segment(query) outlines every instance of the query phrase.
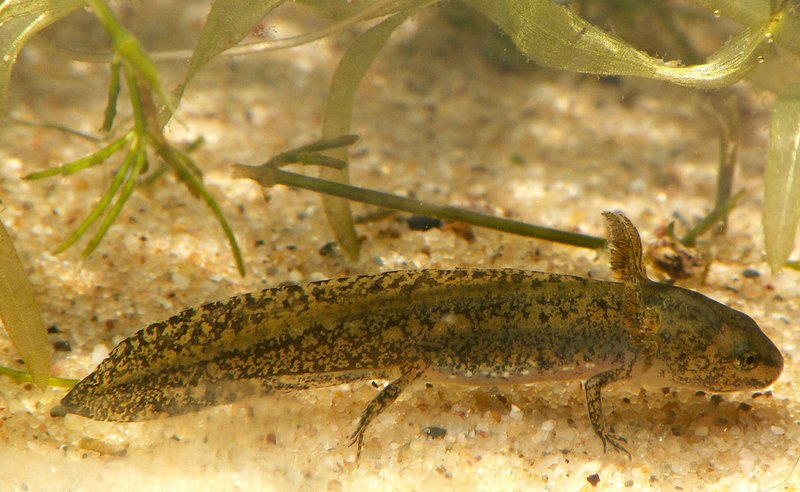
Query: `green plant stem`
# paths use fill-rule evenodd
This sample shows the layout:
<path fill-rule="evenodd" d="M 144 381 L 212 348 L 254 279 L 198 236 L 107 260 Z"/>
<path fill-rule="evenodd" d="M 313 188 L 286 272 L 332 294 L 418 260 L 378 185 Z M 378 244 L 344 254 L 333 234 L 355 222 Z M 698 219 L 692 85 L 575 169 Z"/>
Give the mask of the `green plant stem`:
<path fill-rule="evenodd" d="M 27 175 L 23 178 L 32 180 L 61 175 L 65 176 L 76 173 L 85 169 L 102 163 L 128 143 L 136 136 L 132 131 L 113 141 L 98 151 L 87 156 L 67 164 L 47 169 Z"/>
<path fill-rule="evenodd" d="M 237 176 L 253 179 L 266 187 L 276 184 L 286 185 L 387 208 L 449 220 L 457 221 L 512 234 L 536 238 L 569 245 L 591 249 L 599 249 L 605 247 L 607 243 L 603 238 L 529 224 L 524 222 L 483 214 L 451 206 L 433 204 L 418 200 L 307 176 L 264 166 L 247 166 L 237 165 Z"/>
<path fill-rule="evenodd" d="M 4 366 L 0 366 L 0 375 L 7 376 L 22 382 L 32 382 L 32 378 L 29 372 L 12 369 Z M 71 388 L 77 384 L 80 381 L 76 379 L 59 378 L 55 377 L 49 377 L 47 382 L 48 386 L 67 388 Z"/>
<path fill-rule="evenodd" d="M 107 105 L 104 114 L 104 119 L 101 127 L 101 131 L 106 132 L 110 132 L 116 115 L 117 103 L 121 85 L 121 78 L 120 74 L 122 67 L 122 63 L 116 58 L 110 62 L 110 74 L 109 87 L 107 99 Z"/>
<path fill-rule="evenodd" d="M 113 179 L 107 190 L 89 214 L 75 230 L 71 233 L 69 237 L 54 250 L 54 254 L 59 254 L 77 242 L 96 221 L 105 213 L 114 197 L 129 175 L 131 166 L 136 158 L 136 152 L 130 151 L 126 156 L 123 162 L 115 174 Z"/>
<path fill-rule="evenodd" d="M 244 277 L 245 269 L 243 257 L 234 232 L 224 215 L 222 209 L 200 179 L 193 171 L 196 167 L 190 157 L 165 144 L 156 142 L 156 151 L 161 158 L 171 166 L 178 176 L 189 188 L 192 192 L 197 194 L 206 204 L 210 208 L 220 224 L 232 250 L 238 271 Z"/>
<path fill-rule="evenodd" d="M 679 240 L 685 246 L 694 246 L 696 242 L 696 238 L 710 229 L 716 223 L 724 220 L 744 195 L 746 190 L 741 190 L 727 201 L 722 207 L 717 207 L 713 210 Z"/>
<path fill-rule="evenodd" d="M 175 107 L 171 98 L 159 81 L 159 72 L 150 57 L 140 44 L 135 36 L 122 26 L 108 5 L 105 0 L 86 0 L 112 39 L 116 54 L 120 58 L 130 64 L 133 70 L 146 81 L 148 86 L 158 94 L 167 107 L 169 114 L 174 113 Z"/>

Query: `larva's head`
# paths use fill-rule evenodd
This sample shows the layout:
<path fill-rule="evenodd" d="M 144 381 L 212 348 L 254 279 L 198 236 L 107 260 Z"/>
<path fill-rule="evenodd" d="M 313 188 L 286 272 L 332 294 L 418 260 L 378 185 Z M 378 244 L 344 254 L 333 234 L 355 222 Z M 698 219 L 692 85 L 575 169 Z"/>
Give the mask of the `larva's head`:
<path fill-rule="evenodd" d="M 782 374 L 783 358 L 779 350 L 750 317 L 693 291 L 655 284 L 649 290 L 653 295 L 648 297 L 659 305 L 658 349 L 655 361 L 649 372 L 658 382 L 694 388 L 712 392 L 723 392 L 760 389 L 771 384 Z"/>

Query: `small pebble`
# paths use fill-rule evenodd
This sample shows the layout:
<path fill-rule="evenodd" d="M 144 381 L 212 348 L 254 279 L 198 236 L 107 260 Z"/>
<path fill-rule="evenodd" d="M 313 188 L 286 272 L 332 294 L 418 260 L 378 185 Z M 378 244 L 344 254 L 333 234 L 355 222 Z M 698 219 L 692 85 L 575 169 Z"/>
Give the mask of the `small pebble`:
<path fill-rule="evenodd" d="M 295 285 L 300 283 L 304 280 L 304 276 L 303 275 L 300 271 L 296 270 L 291 270 L 288 274 L 288 281 Z"/>
<path fill-rule="evenodd" d="M 757 278 L 761 276 L 761 275 L 760 271 L 751 268 L 747 268 L 742 273 L 745 278 Z"/>
<path fill-rule="evenodd" d="M 322 256 L 335 256 L 338 251 L 338 244 L 334 241 L 330 241 L 321 247 L 318 252 Z"/>
<path fill-rule="evenodd" d="M 57 326 L 56 325 L 52 325 L 47 328 L 47 333 L 52 334 L 61 333 L 61 329 Z"/>
<path fill-rule="evenodd" d="M 771 432 L 775 435 L 780 436 L 785 434 L 785 430 L 783 427 L 775 426 L 771 426 L 770 428 Z"/>
<path fill-rule="evenodd" d="M 65 340 L 59 340 L 53 343 L 54 350 L 61 352 L 69 352 L 72 350 L 69 342 Z"/>
<path fill-rule="evenodd" d="M 595 473 L 590 475 L 586 477 L 587 481 L 594 487 L 595 487 L 599 484 L 600 480 L 600 479 L 599 475 Z"/>
<path fill-rule="evenodd" d="M 64 407 L 60 405 L 57 405 L 52 408 L 50 412 L 50 416 L 54 418 L 65 417 L 68 413 Z"/>
<path fill-rule="evenodd" d="M 189 278 L 182 274 L 173 272 L 171 276 L 174 283 L 177 288 L 181 290 L 185 290 L 190 286 L 190 282 Z"/>
<path fill-rule="evenodd" d="M 699 425 L 701 426 L 697 426 L 694 430 L 694 434 L 699 437 L 705 437 L 709 435 L 709 429 L 708 427 L 704 425 Z"/>
<path fill-rule="evenodd" d="M 418 215 L 413 215 L 407 219 L 407 222 L 409 229 L 417 231 L 426 231 L 435 228 L 442 228 L 442 220 L 431 217 Z"/>
<path fill-rule="evenodd" d="M 153 301 L 160 305 L 162 307 L 168 310 L 172 310 L 173 308 L 173 304 L 168 299 L 163 296 L 153 296 Z"/>
<path fill-rule="evenodd" d="M 316 271 L 309 274 L 308 279 L 309 281 L 314 282 L 320 281 L 329 278 L 328 276 L 321 272 Z"/>
<path fill-rule="evenodd" d="M 91 356 L 91 360 L 92 364 L 96 365 L 103 361 L 104 359 L 108 357 L 109 353 L 108 347 L 101 343 L 94 346 L 92 350 Z"/>
<path fill-rule="evenodd" d="M 440 427 L 436 427 L 432 426 L 430 427 L 426 427 L 423 429 L 423 433 L 432 439 L 439 439 L 444 438 L 447 434 L 447 429 Z"/>

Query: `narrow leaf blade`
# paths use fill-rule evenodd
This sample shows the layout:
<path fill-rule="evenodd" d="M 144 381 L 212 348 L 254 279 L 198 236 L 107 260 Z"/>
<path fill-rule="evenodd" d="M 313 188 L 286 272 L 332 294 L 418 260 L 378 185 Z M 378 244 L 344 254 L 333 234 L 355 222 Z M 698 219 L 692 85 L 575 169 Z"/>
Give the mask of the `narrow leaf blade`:
<path fill-rule="evenodd" d="M 42 389 L 46 389 L 50 372 L 52 356 L 48 343 L 46 331 L 39 307 L 35 300 L 32 287 L 9 235 L 0 221 L 0 317 L 10 338 L 17 350 L 24 360 L 34 383 Z"/>
<path fill-rule="evenodd" d="M 362 79 L 375 58 L 385 44 L 391 34 L 408 16 L 410 12 L 401 12 L 390 17 L 362 34 L 356 38 L 343 57 L 333 78 L 325 112 L 322 135 L 323 139 L 335 138 L 350 133 L 353 106 L 355 94 Z M 350 207 L 347 200 L 324 195 L 323 206 L 330 225 L 339 243 L 352 259 L 359 258 L 359 244 L 354 227 Z M 346 167 L 342 169 L 320 168 L 320 178 L 342 183 L 349 184 L 349 172 Z M 344 162 L 348 161 L 348 148 L 338 148 L 325 151 L 326 155 Z"/>
<path fill-rule="evenodd" d="M 763 221 L 767 259 L 773 272 L 779 270 L 788 260 L 794 245 L 797 228 L 800 223 L 800 83 L 787 88 L 779 97 L 775 104 L 771 122 L 769 150 L 765 179 Z"/>

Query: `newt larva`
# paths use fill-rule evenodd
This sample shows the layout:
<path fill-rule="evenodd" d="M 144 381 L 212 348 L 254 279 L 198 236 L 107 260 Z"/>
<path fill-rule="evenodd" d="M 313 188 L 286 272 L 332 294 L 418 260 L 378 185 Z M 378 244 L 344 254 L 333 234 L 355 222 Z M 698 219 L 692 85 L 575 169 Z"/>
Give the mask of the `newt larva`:
<path fill-rule="evenodd" d="M 94 372 L 77 384 L 61 402 L 67 411 L 94 419 L 127 422 L 186 413 L 265 391 L 291 391 L 373 379 L 390 381 L 365 408 L 351 440 L 360 455 L 365 429 L 409 385 L 419 379 L 475 385 L 525 384 L 544 381 L 583 380 L 590 423 L 604 445 L 626 453 L 624 439 L 608 430 L 602 409 L 601 389 L 622 380 L 638 380 L 646 384 L 690 387 L 715 393 L 762 388 L 774 382 L 784 368 L 781 353 L 750 317 L 691 290 L 653 282 L 646 277 L 638 231 L 622 213 L 605 212 L 611 248 L 611 267 L 619 282 L 513 269 L 474 269 L 399 271 L 268 289 L 193 308 L 146 328 L 120 343 Z"/>

